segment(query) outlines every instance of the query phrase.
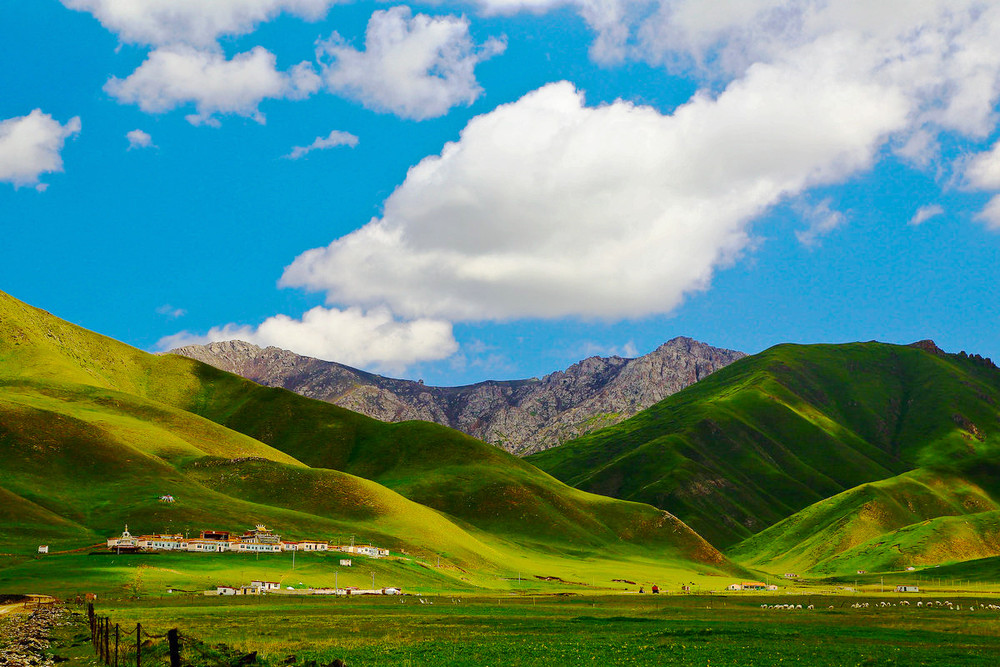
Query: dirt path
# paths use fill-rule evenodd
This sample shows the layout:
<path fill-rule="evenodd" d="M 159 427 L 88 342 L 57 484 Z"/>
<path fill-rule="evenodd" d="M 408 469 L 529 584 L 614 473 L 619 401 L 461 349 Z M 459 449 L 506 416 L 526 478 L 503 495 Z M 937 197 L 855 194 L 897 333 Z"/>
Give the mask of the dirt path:
<path fill-rule="evenodd" d="M 26 596 L 27 599 L 15 603 L 0 605 L 0 617 L 12 613 L 23 613 L 32 611 L 35 607 L 39 605 L 53 604 L 56 600 L 50 596 L 33 594 Z"/>

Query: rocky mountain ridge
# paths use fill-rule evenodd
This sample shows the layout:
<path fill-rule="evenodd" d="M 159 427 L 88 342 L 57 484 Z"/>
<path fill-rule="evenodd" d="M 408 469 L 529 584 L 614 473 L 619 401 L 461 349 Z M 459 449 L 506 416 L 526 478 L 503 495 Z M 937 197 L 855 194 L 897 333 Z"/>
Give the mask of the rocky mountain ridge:
<path fill-rule="evenodd" d="M 280 387 L 385 421 L 394 422 L 417 419 L 447 425 L 521 456 L 545 449 L 625 419 L 744 356 L 742 352 L 716 348 L 683 336 L 668 341 L 652 352 L 634 359 L 619 357 L 591 357 L 539 379 L 491 381 L 456 387 L 433 387 L 416 381 L 388 378 L 336 363 L 307 357 L 274 347 L 262 348 L 239 340 L 182 347 L 169 352 L 198 360 L 266 386 Z"/>

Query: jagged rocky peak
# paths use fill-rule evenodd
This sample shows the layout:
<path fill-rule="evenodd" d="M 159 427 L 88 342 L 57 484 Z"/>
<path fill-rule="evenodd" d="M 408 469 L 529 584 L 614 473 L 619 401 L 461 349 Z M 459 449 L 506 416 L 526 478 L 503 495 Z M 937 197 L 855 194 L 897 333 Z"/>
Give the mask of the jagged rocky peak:
<path fill-rule="evenodd" d="M 510 381 L 488 381 L 461 387 L 434 387 L 418 382 L 388 378 L 332 362 L 319 360 L 272 347 L 264 348 L 242 341 L 228 341 L 171 350 L 268 386 L 282 387 L 312 398 L 327 401 L 384 421 L 427 420 L 455 428 L 514 453 L 523 455 L 551 447 L 602 427 L 617 423 L 746 355 L 741 352 L 717 348 L 686 337 L 678 337 L 664 343 L 649 354 L 634 358 L 592 356 L 544 377 Z"/>
<path fill-rule="evenodd" d="M 946 352 L 936 345 L 935 341 L 928 339 L 917 341 L 909 344 L 909 347 L 914 347 L 939 356 L 945 356 Z"/>
<path fill-rule="evenodd" d="M 241 340 L 229 340 L 227 341 L 214 342 L 204 345 L 190 345 L 170 350 L 170 353 L 189 357 L 230 372 L 241 374 L 239 370 L 247 360 L 259 357 L 263 349 L 258 346 Z"/>

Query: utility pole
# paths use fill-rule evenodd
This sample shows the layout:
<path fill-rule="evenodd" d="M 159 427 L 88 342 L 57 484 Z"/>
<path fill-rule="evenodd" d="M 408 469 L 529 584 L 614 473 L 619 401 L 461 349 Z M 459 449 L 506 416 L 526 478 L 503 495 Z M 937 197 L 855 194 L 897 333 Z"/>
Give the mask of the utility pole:
<path fill-rule="evenodd" d="M 294 548 L 292 551 L 293 556 L 292 567 L 293 571 L 295 568 L 295 561 L 296 551 Z"/>
<path fill-rule="evenodd" d="M 374 584 L 375 575 L 374 571 L 371 571 L 372 587 L 373 592 L 375 589 L 375 582 Z"/>
<path fill-rule="evenodd" d="M 339 595 L 339 570 L 335 570 L 335 594 Z"/>

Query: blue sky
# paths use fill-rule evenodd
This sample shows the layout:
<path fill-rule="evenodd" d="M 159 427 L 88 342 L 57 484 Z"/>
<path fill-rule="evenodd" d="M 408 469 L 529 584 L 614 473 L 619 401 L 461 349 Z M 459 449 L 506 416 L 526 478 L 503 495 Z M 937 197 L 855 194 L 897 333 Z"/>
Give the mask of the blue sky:
<path fill-rule="evenodd" d="M 329 0 L 41 0 L 4 4 L 0 38 L 5 47 L 0 75 L 0 289 L 76 323 L 148 350 L 235 337 L 440 385 L 540 375 L 592 354 L 641 355 L 678 334 L 753 353 L 780 342 L 910 341 L 931 337 L 946 349 L 1000 357 L 998 285 L 1000 234 L 1000 158 L 997 105 L 1000 88 L 1000 7 L 984 2 L 862 2 L 690 0 L 483 0 L 471 3 L 336 3 Z"/>

